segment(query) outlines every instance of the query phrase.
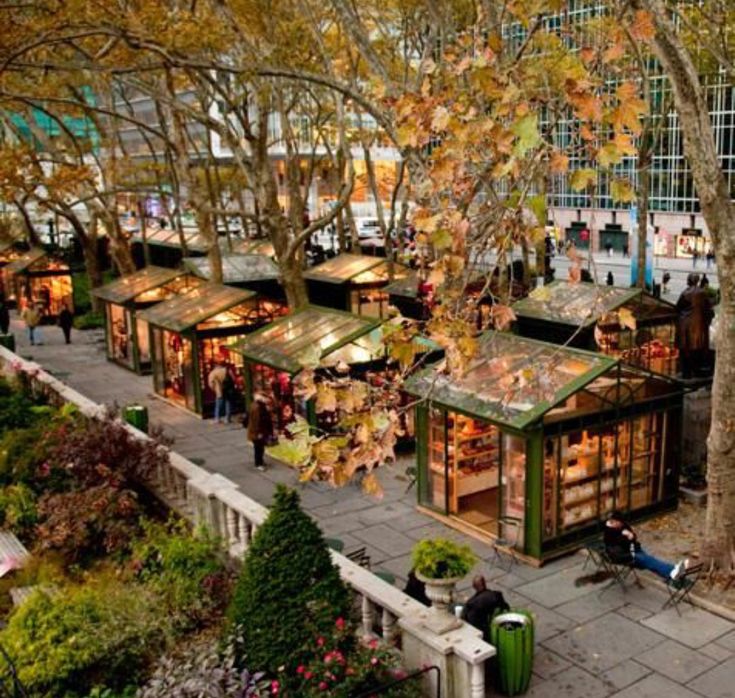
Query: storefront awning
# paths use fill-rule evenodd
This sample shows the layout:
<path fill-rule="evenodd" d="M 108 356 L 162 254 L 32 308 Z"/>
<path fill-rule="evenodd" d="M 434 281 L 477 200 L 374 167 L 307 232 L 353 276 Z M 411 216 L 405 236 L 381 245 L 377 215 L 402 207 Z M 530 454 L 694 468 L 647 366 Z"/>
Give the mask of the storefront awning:
<path fill-rule="evenodd" d="M 228 254 L 222 256 L 223 283 L 227 284 L 271 280 L 277 280 L 279 276 L 279 269 L 270 257 L 256 254 Z M 211 280 L 211 265 L 208 257 L 192 257 L 183 259 L 184 266 L 193 273 L 203 279 Z"/>
<path fill-rule="evenodd" d="M 132 301 L 139 295 L 170 282 L 184 273 L 180 270 L 164 268 L 155 266 L 148 266 L 133 274 L 121 277 L 103 286 L 91 291 L 91 295 L 111 303 L 122 304 Z"/>
<path fill-rule="evenodd" d="M 556 281 L 545 286 L 536 288 L 525 298 L 513 304 L 512 308 L 518 317 L 535 319 L 578 327 L 586 327 L 594 324 L 604 315 L 618 308 L 642 293 L 641 289 L 621 288 L 585 283 L 570 283 L 566 281 Z"/>
<path fill-rule="evenodd" d="M 447 408 L 521 430 L 539 419 L 548 411 L 616 365 L 616 360 L 600 354 L 548 344 L 510 334 L 491 331 L 481 335 L 476 357 L 462 378 L 456 378 L 442 373 L 443 361 L 408 379 L 405 385 L 406 392 Z"/>
<path fill-rule="evenodd" d="M 303 367 L 304 358 L 316 351 L 320 360 L 351 341 L 372 331 L 381 324 L 378 320 L 358 316 L 345 312 L 317 306 L 308 306 L 303 309 L 282 318 L 240 340 L 231 348 L 255 363 L 262 363 L 289 373 L 298 373 Z"/>
<path fill-rule="evenodd" d="M 10 274 L 17 274 L 26 270 L 31 266 L 48 255 L 45 250 L 41 248 L 32 248 L 32 249 L 17 259 L 11 262 L 5 267 L 5 271 Z"/>
<path fill-rule="evenodd" d="M 138 317 L 152 325 L 176 332 L 182 332 L 195 327 L 199 324 L 216 315 L 255 298 L 257 294 L 252 291 L 211 283 L 204 283 L 199 286 L 183 294 L 157 304 L 139 313 Z"/>
<path fill-rule="evenodd" d="M 339 284 L 354 280 L 364 274 L 375 273 L 378 267 L 384 266 L 385 270 L 383 278 L 387 278 L 387 264 L 384 258 L 343 253 L 312 268 L 304 273 L 304 278 L 311 280 Z M 369 283 L 372 279 L 367 278 L 356 280 L 361 283 Z M 373 280 L 379 281 L 381 276 L 377 274 Z"/>

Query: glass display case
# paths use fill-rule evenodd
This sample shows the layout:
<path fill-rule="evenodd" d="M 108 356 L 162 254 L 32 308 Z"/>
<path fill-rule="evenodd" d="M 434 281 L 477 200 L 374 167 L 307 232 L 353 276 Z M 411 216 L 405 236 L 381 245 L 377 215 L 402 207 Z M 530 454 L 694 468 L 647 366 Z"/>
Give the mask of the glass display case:
<path fill-rule="evenodd" d="M 676 506 L 681 432 L 682 389 L 676 380 L 623 364 L 608 356 L 490 331 L 480 336 L 478 354 L 463 376 L 446 374 L 441 363 L 417 374 L 406 381 L 406 391 L 420 400 L 417 408 L 419 487 L 419 505 L 442 515 L 460 528 L 493 537 L 498 534 L 498 522 L 507 516 L 519 521 L 518 553 L 543 562 L 598 532 L 601 524 L 613 509 L 622 509 L 633 519 Z"/>
<path fill-rule="evenodd" d="M 18 305 L 29 302 L 39 304 L 43 309 L 42 322 L 53 323 L 62 309 L 66 306 L 72 313 L 74 312 L 72 275 L 67 264 L 50 257 L 42 248 L 33 248 L 7 264 L 2 270 L 3 284 L 7 300 Z"/>
<path fill-rule="evenodd" d="M 677 318 L 676 307 L 637 288 L 628 289 L 585 283 L 574 284 L 564 281 L 558 281 L 536 289 L 526 298 L 512 305 L 516 318 L 515 329 L 522 336 L 603 352 L 626 363 L 671 376 L 678 372 L 679 354 L 675 345 Z"/>
<path fill-rule="evenodd" d="M 242 357 L 230 350 L 230 344 L 284 314 L 287 310 L 284 304 L 261 297 L 251 291 L 206 282 L 202 282 L 187 292 L 159 303 L 140 312 L 140 318 L 150 326 L 154 386 L 155 392 L 181 406 L 206 417 L 213 415 L 215 396 L 208 385 L 208 376 L 217 361 L 221 360 L 229 367 L 239 390 L 233 408 L 234 412 L 242 410 L 245 402 L 239 397 L 246 388 Z"/>
<path fill-rule="evenodd" d="M 312 268 L 304 273 L 311 302 L 318 305 L 348 311 L 358 315 L 383 319 L 388 317 L 389 296 L 384 290 L 391 281 L 388 262 L 383 258 L 344 253 Z M 393 264 L 393 279 L 399 279 L 407 275 L 407 268 Z"/>
<path fill-rule="evenodd" d="M 91 295 L 97 297 L 104 304 L 107 358 L 141 375 L 151 372 L 150 340 L 148 323 L 139 317 L 138 312 L 179 294 L 184 293 L 200 284 L 200 280 L 182 271 L 152 266 L 144 268 L 133 274 L 122 277 L 91 291 Z"/>

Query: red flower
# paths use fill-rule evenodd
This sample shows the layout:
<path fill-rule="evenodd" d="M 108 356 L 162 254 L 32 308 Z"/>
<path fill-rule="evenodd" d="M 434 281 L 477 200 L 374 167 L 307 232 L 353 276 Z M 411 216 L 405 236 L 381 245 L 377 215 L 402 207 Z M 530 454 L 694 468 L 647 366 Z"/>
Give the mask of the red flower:
<path fill-rule="evenodd" d="M 304 678 L 308 680 L 309 680 L 312 678 L 313 674 L 311 671 L 305 671 L 304 674 Z"/>
<path fill-rule="evenodd" d="M 335 624 L 336 626 L 339 630 L 343 630 L 345 626 L 345 622 L 344 618 L 340 617 L 339 616 L 336 620 Z"/>
<path fill-rule="evenodd" d="M 272 682 L 271 680 L 271 687 L 270 685 L 271 693 L 274 695 L 278 695 L 280 686 L 279 682 L 277 680 L 273 680 Z"/>
<path fill-rule="evenodd" d="M 303 674 L 305 670 L 305 668 L 303 665 L 299 665 L 296 670 L 297 674 Z"/>
<path fill-rule="evenodd" d="M 324 691 L 328 689 L 328 685 L 325 681 L 321 681 L 318 686 L 320 690 Z"/>
<path fill-rule="evenodd" d="M 325 641 L 323 637 L 318 637 L 317 639 L 317 643 L 318 647 L 323 647 L 325 643 Z"/>

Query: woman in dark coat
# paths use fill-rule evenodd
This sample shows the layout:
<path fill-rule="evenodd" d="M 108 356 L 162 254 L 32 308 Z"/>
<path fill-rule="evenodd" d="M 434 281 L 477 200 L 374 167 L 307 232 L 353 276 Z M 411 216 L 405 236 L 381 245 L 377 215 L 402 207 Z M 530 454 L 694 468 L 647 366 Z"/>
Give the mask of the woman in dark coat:
<path fill-rule="evenodd" d="M 59 314 L 58 319 L 58 323 L 62 330 L 66 344 L 71 344 L 71 330 L 73 326 L 73 315 L 67 306 L 65 305 Z"/>
<path fill-rule="evenodd" d="M 709 298 L 705 290 L 699 287 L 699 274 L 689 274 L 687 281 L 687 287 L 680 296 L 676 306 L 679 316 L 677 342 L 681 356 L 683 378 L 691 378 L 697 365 L 702 363 L 705 355 L 709 348 L 709 327 L 713 314 Z"/>
<path fill-rule="evenodd" d="M 255 464 L 256 468 L 260 470 L 265 470 L 264 459 L 264 455 L 265 447 L 273 435 L 273 421 L 268 407 L 266 398 L 261 393 L 256 393 L 248 413 L 247 436 L 254 446 Z"/>
<path fill-rule="evenodd" d="M 0 333 L 4 335 L 8 334 L 10 322 L 10 317 L 8 307 L 6 302 L 4 298 L 0 298 Z"/>

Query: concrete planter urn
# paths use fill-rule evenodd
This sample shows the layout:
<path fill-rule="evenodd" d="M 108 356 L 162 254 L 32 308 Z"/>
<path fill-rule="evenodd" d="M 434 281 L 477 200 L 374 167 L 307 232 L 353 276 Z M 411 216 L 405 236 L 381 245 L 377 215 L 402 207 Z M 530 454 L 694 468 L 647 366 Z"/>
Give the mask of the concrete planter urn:
<path fill-rule="evenodd" d="M 431 601 L 430 613 L 425 625 L 438 634 L 442 634 L 458 627 L 462 624 L 450 610 L 450 605 L 453 601 L 455 587 L 462 577 L 456 577 L 441 579 L 427 577 L 416 571 L 416 577 L 425 584 L 426 595 Z"/>

